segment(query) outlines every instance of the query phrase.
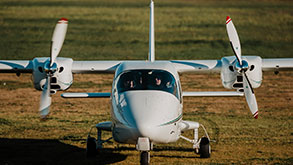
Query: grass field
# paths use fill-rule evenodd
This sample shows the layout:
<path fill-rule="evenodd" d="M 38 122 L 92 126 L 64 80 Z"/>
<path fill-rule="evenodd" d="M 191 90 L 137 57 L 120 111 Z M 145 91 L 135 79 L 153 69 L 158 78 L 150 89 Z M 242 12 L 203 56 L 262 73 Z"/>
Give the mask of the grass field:
<path fill-rule="evenodd" d="M 69 27 L 65 42 L 60 56 L 73 58 L 75 60 L 117 60 L 135 59 L 146 60 L 148 51 L 148 27 L 149 15 L 148 0 L 101 1 L 89 0 L 81 1 L 53 0 L 49 1 L 35 0 L 20 1 L 14 0 L 1 0 L 0 5 L 0 60 L 9 59 L 30 59 L 49 55 L 50 42 L 53 29 L 58 18 L 65 17 L 69 19 Z M 181 140 L 177 143 L 165 145 L 157 145 L 151 153 L 151 164 L 229 164 L 233 163 L 246 164 L 293 164 L 293 110 L 293 72 L 281 72 L 278 76 L 270 72 L 264 74 L 263 86 L 255 90 L 260 112 L 258 121 L 253 119 L 243 98 L 184 98 L 184 119 L 197 121 L 205 125 L 212 139 L 216 140 L 212 145 L 212 157 L 208 159 L 200 159 L 192 150 L 192 145 Z M 139 160 L 139 154 L 132 145 L 119 145 L 114 142 L 105 145 L 106 149 L 102 154 L 92 159 L 85 159 L 85 140 L 90 127 L 96 123 L 110 119 L 110 106 L 107 99 L 61 99 L 59 93 L 53 96 L 53 102 L 49 119 L 44 122 L 40 121 L 38 111 L 40 92 L 33 89 L 30 74 L 24 74 L 17 78 L 14 74 L 0 74 L 0 164 L 107 164 L 111 163 L 124 164 L 137 164 Z M 155 1 L 156 59 L 218 59 L 232 54 L 225 28 L 225 19 L 227 15 L 231 16 L 240 36 L 243 54 L 251 54 L 258 55 L 264 58 L 275 57 L 293 57 L 293 48 L 292 44 L 293 36 L 293 2 L 289 1 L 270 0 L 252 1 L 209 0 L 205 1 L 173 0 L 171 1 Z M 75 75 L 74 83 L 69 92 L 110 92 L 113 75 Z M 184 74 L 181 78 L 183 89 L 189 91 L 223 90 L 221 83 L 220 76 L 215 74 L 201 75 Z M 186 136 L 191 136 L 192 132 L 185 132 Z M 105 137 L 111 136 L 106 133 Z"/>

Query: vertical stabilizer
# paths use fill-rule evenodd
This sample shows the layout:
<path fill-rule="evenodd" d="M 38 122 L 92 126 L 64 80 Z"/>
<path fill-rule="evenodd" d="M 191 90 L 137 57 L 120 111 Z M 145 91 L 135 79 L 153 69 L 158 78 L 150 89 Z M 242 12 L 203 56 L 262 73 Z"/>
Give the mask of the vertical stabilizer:
<path fill-rule="evenodd" d="M 155 61 L 155 43 L 154 28 L 154 4 L 153 0 L 151 0 L 150 7 L 150 19 L 149 34 L 149 56 L 148 60 L 151 62 Z"/>

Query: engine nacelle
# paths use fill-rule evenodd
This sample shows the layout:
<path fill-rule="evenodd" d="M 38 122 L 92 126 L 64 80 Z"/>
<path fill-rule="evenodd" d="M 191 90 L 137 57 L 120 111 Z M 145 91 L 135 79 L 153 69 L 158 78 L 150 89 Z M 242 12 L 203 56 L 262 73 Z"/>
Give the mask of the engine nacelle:
<path fill-rule="evenodd" d="M 73 76 L 71 71 L 72 69 L 72 65 L 73 61 L 71 58 L 67 58 L 57 57 L 55 61 L 57 65 L 57 71 L 52 75 L 51 82 L 51 93 L 56 93 L 56 91 L 61 90 L 65 90 L 69 88 L 72 85 L 73 81 Z M 49 61 L 51 59 L 46 57 L 47 58 L 34 58 L 33 61 L 33 71 L 32 78 L 34 86 L 34 88 L 38 90 L 42 90 L 46 82 L 46 78 L 47 74 L 44 70 L 44 67 L 45 63 Z"/>
<path fill-rule="evenodd" d="M 235 66 L 238 61 L 237 60 L 235 56 L 231 56 L 227 57 L 223 57 L 221 60 L 222 62 L 221 77 L 223 86 L 228 89 L 239 89 L 237 90 L 243 89 L 243 79 L 242 74 L 238 72 L 236 67 Z M 261 57 L 257 56 L 242 56 L 242 60 L 244 60 L 248 63 L 249 69 L 245 72 L 253 88 L 257 88 L 261 85 L 262 81 L 262 61 Z"/>

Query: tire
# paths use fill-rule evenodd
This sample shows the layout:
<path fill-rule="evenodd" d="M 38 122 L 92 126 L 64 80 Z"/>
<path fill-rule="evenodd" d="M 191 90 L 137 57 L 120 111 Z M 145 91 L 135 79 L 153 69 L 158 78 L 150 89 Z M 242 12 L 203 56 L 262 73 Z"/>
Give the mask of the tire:
<path fill-rule="evenodd" d="M 140 160 L 140 164 L 143 165 L 148 165 L 149 163 L 149 158 L 150 160 L 149 153 L 150 152 L 144 151 L 142 153 L 141 151 Z"/>
<path fill-rule="evenodd" d="M 97 154 L 96 143 L 96 139 L 92 137 L 88 137 L 87 139 L 86 154 L 87 157 L 93 157 Z"/>
<path fill-rule="evenodd" d="M 201 138 L 201 139 L 199 151 L 201 159 L 202 158 L 209 158 L 211 153 L 210 152 L 210 143 L 208 138 L 206 137 L 205 137 Z"/>

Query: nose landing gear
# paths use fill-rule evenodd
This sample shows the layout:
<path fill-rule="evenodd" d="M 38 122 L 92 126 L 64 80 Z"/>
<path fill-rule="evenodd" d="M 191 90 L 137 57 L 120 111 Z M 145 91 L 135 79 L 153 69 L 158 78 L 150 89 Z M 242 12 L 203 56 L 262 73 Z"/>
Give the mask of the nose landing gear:
<path fill-rule="evenodd" d="M 136 149 L 139 151 L 141 151 L 140 156 L 140 164 L 143 165 L 148 165 L 150 162 L 150 150 L 152 150 L 153 146 L 152 148 L 152 144 L 149 139 L 150 138 L 144 137 L 139 137 L 137 141 Z"/>
<path fill-rule="evenodd" d="M 140 155 L 140 164 L 143 165 L 148 165 L 150 162 L 150 152 L 148 151 L 142 151 Z"/>

